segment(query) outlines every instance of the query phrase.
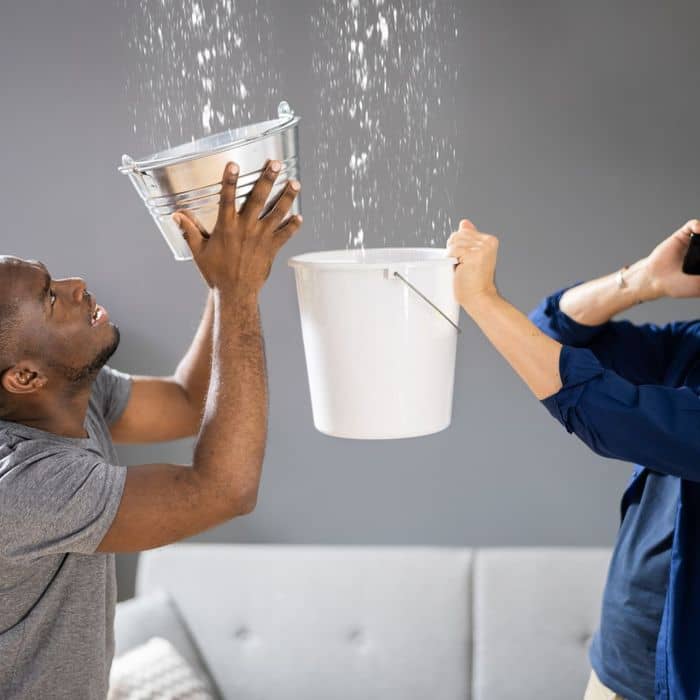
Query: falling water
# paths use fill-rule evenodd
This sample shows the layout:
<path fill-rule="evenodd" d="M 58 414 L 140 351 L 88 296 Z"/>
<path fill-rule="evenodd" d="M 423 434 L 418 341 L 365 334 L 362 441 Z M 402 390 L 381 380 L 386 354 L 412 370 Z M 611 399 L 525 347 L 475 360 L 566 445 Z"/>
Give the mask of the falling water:
<path fill-rule="evenodd" d="M 320 113 L 324 115 L 313 169 L 318 179 L 317 185 L 319 230 L 342 225 L 348 246 L 442 244 L 450 227 L 453 208 L 451 188 L 445 189 L 445 183 L 453 183 L 458 160 L 455 142 L 433 135 L 439 122 L 449 121 L 457 132 L 454 104 L 447 96 L 457 94 L 459 79 L 458 69 L 446 63 L 445 44 L 458 39 L 455 3 L 443 0 L 324 0 L 312 21 L 316 33 L 313 60 L 314 72 L 319 78 Z M 344 197 L 349 198 L 352 217 L 339 223 L 329 202 L 340 202 Z M 397 231 L 397 221 L 409 221 L 411 226 Z"/>
<path fill-rule="evenodd" d="M 459 69 L 448 61 L 449 49 L 460 41 L 457 25 L 458 0 L 319 0 L 299 4 L 299 11 L 308 13 L 309 35 L 297 37 L 299 61 L 308 56 L 314 86 L 314 105 L 297 105 L 285 85 L 294 85 L 299 75 L 282 80 L 288 69 L 275 47 L 275 38 L 285 31 L 274 11 L 284 0 L 138 0 L 129 31 L 129 49 L 138 59 L 126 89 L 137 141 L 144 151 L 160 150 L 212 133 L 270 117 L 281 99 L 289 99 L 304 118 L 321 115 L 316 130 L 303 132 L 302 149 L 303 172 L 313 205 L 314 220 L 307 222 L 322 245 L 327 231 L 340 232 L 348 247 L 395 245 L 443 245 L 454 221 L 453 186 L 459 170 L 457 146 L 460 137 L 454 97 L 459 89 Z"/>
<path fill-rule="evenodd" d="M 135 132 L 140 132 L 140 140 L 149 150 L 159 150 L 212 133 L 259 120 L 261 112 L 272 113 L 281 98 L 276 92 L 281 79 L 273 64 L 272 19 L 263 4 L 228 0 L 170 2 L 163 0 L 139 0 L 137 11 L 132 14 L 129 48 L 140 59 L 127 87 Z"/>

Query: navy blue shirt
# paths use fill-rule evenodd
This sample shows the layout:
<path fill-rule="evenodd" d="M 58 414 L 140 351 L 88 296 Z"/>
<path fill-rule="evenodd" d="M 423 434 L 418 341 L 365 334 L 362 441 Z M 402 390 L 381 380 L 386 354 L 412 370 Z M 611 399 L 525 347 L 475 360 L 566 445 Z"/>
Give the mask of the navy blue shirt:
<path fill-rule="evenodd" d="M 655 654 L 668 585 L 673 536 L 681 482 L 675 477 L 646 470 L 641 476 L 633 495 L 628 499 L 610 565 L 603 599 L 600 626 L 592 641 L 589 655 L 592 667 L 605 685 L 628 700 L 648 700 L 654 697 L 655 677 Z"/>
<path fill-rule="evenodd" d="M 611 563 L 604 596 L 600 627 L 591 646 L 591 663 L 605 685 L 630 700 L 664 699 L 697 700 L 700 696 L 700 571 L 700 431 L 700 321 L 680 322 L 662 326 L 612 322 L 593 327 L 579 324 L 558 309 L 563 289 L 544 301 L 530 316 L 539 328 L 563 344 L 560 366 L 563 388 L 542 403 L 564 426 L 600 455 L 637 463 L 630 483 L 622 498 L 622 522 Z"/>

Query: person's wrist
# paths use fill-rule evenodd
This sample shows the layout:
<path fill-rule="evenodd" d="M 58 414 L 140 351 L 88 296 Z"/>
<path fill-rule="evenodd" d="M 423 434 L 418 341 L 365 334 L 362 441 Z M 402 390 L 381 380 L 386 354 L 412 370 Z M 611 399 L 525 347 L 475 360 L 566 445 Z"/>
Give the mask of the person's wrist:
<path fill-rule="evenodd" d="M 480 290 L 469 294 L 464 300 L 462 304 L 463 309 L 469 316 L 473 317 L 481 313 L 484 309 L 488 309 L 499 297 L 498 288 L 494 287 Z"/>
<path fill-rule="evenodd" d="M 236 308 L 240 309 L 251 308 L 257 308 L 259 301 L 259 292 L 251 288 L 238 285 L 222 285 L 211 288 L 215 303 L 222 304 L 228 308 Z"/>
<path fill-rule="evenodd" d="M 648 258 L 643 258 L 632 265 L 624 271 L 624 280 L 631 294 L 633 294 L 639 303 L 653 301 L 665 296 L 661 282 L 653 274 L 649 265 Z"/>

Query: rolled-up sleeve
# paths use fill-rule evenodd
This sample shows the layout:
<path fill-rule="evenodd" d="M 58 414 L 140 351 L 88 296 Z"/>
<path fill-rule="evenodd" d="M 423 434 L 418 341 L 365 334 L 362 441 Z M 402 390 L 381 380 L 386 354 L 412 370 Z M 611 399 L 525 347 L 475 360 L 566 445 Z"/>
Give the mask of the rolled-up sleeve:
<path fill-rule="evenodd" d="M 687 341 L 690 329 L 697 329 L 697 321 L 675 322 L 661 326 L 653 324 L 635 324 L 625 320 L 608 322 L 594 326 L 588 326 L 577 322 L 561 310 L 560 301 L 566 291 L 577 284 L 561 289 L 545 298 L 528 317 L 543 332 L 564 345 L 581 348 L 589 348 L 604 367 L 613 370 L 625 379 L 637 384 L 664 384 L 668 367 L 681 345 Z"/>
<path fill-rule="evenodd" d="M 541 401 L 552 415 L 595 452 L 602 456 L 636 463 L 660 472 L 700 482 L 700 397 L 688 387 L 675 388 L 657 385 L 636 385 L 613 371 L 604 367 L 593 352 L 587 349 L 563 346 L 560 357 L 559 368 L 563 387 L 560 391 Z"/>
<path fill-rule="evenodd" d="M 529 315 L 530 320 L 542 331 L 560 343 L 577 347 L 584 347 L 590 344 L 597 335 L 605 328 L 607 324 L 592 326 L 580 324 L 560 310 L 560 300 L 569 289 L 578 286 L 580 282 L 571 285 L 563 288 L 546 297 Z"/>

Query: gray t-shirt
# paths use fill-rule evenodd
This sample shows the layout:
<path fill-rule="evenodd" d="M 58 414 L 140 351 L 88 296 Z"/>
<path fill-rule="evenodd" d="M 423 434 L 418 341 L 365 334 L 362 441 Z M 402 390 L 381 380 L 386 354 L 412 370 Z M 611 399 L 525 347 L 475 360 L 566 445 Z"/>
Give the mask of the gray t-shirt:
<path fill-rule="evenodd" d="M 89 437 L 81 439 L 66 438 L 16 423 L 0 421 L 0 697 L 4 699 L 104 700 L 107 694 L 108 676 L 114 650 L 113 622 L 116 598 L 115 554 L 95 553 L 118 509 L 126 477 L 126 467 L 118 465 L 108 426 L 119 418 L 129 398 L 131 383 L 129 376 L 104 367 L 93 384 L 85 426 Z"/>

